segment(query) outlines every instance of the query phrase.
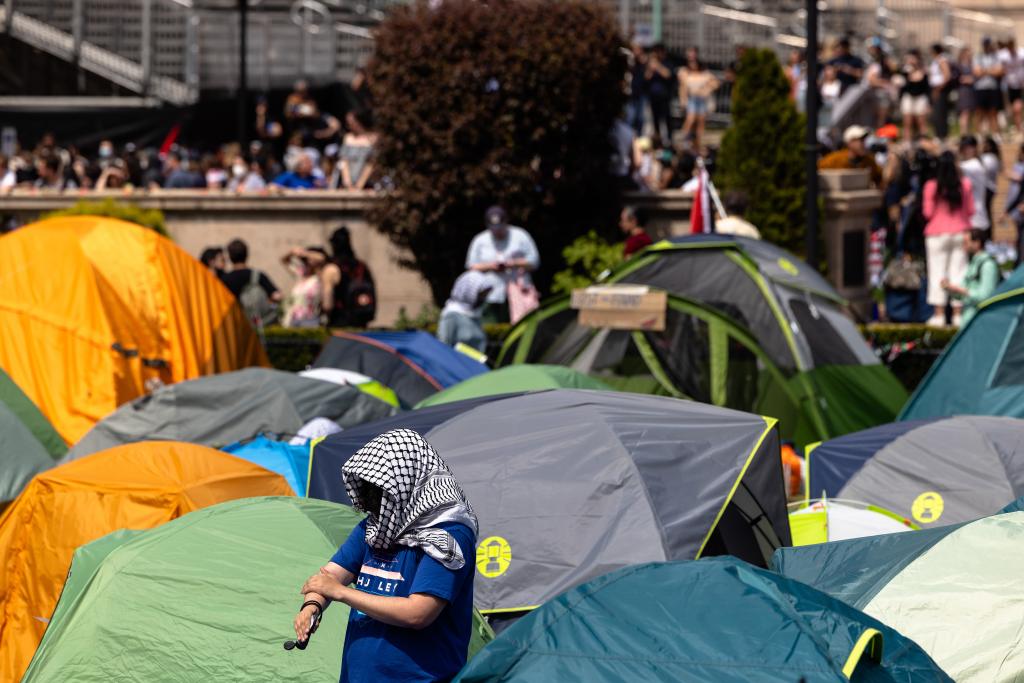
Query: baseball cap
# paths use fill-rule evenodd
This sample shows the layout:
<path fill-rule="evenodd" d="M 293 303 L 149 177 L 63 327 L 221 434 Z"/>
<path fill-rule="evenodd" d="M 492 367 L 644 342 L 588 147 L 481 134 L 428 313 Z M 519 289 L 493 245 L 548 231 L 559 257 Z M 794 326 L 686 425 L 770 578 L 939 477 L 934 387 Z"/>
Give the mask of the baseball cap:
<path fill-rule="evenodd" d="M 851 125 L 843 132 L 843 139 L 844 143 L 848 143 L 854 140 L 862 139 L 868 136 L 872 132 L 868 128 L 858 125 Z"/>
<path fill-rule="evenodd" d="M 505 211 L 502 207 L 496 205 L 487 209 L 485 213 L 485 223 L 489 229 L 501 229 L 507 225 L 507 215 Z"/>
<path fill-rule="evenodd" d="M 899 136 L 899 128 L 894 124 L 886 124 L 878 129 L 875 133 L 875 136 L 881 139 L 897 139 Z"/>

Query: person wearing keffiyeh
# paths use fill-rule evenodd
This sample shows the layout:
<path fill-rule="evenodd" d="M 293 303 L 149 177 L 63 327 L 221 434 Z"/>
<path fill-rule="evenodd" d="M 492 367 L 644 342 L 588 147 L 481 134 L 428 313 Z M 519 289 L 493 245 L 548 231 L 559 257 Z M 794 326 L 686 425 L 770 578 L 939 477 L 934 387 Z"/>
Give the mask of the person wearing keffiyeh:
<path fill-rule="evenodd" d="M 350 606 L 340 683 L 395 681 L 432 682 L 450 680 L 466 663 L 472 620 L 473 586 L 477 518 L 455 476 L 430 444 L 414 430 L 398 429 L 384 433 L 367 443 L 343 465 L 341 475 L 353 506 L 367 514 L 326 566 L 307 580 L 300 590 L 306 600 L 294 622 L 299 641 L 308 639 L 311 619 L 320 615 L 332 600 Z"/>
<path fill-rule="evenodd" d="M 438 325 L 437 336 L 440 341 L 451 346 L 464 343 L 481 352 L 485 352 L 487 339 L 481 323 L 481 312 L 492 289 L 492 283 L 483 273 L 470 269 L 456 279 L 450 296 L 441 312 Z"/>

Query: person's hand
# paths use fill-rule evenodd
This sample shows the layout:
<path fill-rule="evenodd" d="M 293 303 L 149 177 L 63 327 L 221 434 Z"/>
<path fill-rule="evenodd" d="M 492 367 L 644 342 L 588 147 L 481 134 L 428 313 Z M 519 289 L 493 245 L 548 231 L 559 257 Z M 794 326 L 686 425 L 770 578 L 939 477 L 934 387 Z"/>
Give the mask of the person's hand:
<path fill-rule="evenodd" d="M 317 593 L 332 600 L 339 600 L 344 591 L 344 587 L 338 580 L 321 568 L 319 572 L 307 579 L 299 592 L 303 595 L 310 593 Z"/>
<path fill-rule="evenodd" d="M 310 629 L 314 615 L 316 614 L 317 610 L 314 606 L 310 605 L 303 608 L 296 616 L 293 624 L 296 635 L 299 641 L 304 641 L 308 640 Z"/>
<path fill-rule="evenodd" d="M 940 281 L 940 287 L 945 290 L 948 290 L 950 287 L 950 283 L 948 279 L 944 278 Z"/>

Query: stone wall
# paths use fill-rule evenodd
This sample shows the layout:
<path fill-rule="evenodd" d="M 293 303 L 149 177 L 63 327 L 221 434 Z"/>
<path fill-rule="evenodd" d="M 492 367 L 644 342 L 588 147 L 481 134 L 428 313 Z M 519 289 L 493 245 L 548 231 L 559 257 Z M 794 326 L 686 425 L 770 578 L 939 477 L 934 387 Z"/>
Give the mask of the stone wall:
<path fill-rule="evenodd" d="M 206 246 L 223 245 L 237 236 L 249 243 L 251 264 L 265 271 L 284 290 L 291 286 L 292 278 L 279 258 L 293 246 L 325 245 L 332 230 L 343 223 L 350 228 L 356 254 L 368 263 L 376 281 L 379 301 L 376 325 L 386 326 L 394 322 L 403 306 L 411 317 L 432 302 L 428 285 L 416 272 L 398 266 L 402 254 L 366 222 L 365 213 L 377 197 L 364 192 L 328 191 L 261 196 L 182 190 L 126 195 L 119 192 L 89 194 L 88 200 L 108 197 L 163 211 L 171 237 L 186 251 L 198 257 Z M 863 298 L 865 290 L 843 286 L 841 279 L 841 239 L 830 237 L 836 230 L 867 229 L 873 204 L 880 200 L 877 191 L 847 188 L 844 184 L 823 183 L 827 210 L 822 235 L 829 255 L 833 282 L 851 299 Z M 678 191 L 628 196 L 626 202 L 648 209 L 650 216 L 649 229 L 655 239 L 689 233 L 689 215 L 693 196 Z M 73 193 L 59 194 L 20 191 L 0 198 L 0 216 L 13 215 L 23 224 L 35 220 L 41 213 L 69 206 L 83 197 Z"/>

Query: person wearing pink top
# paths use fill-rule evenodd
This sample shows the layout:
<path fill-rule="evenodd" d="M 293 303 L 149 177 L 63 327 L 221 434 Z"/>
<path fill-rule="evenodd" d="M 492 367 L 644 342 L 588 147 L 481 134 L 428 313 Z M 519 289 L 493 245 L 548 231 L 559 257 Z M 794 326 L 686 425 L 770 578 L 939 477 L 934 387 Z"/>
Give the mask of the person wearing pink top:
<path fill-rule="evenodd" d="M 945 325 L 945 308 L 950 296 L 940 285 L 944 281 L 958 283 L 963 281 L 967 266 L 967 259 L 964 251 L 962 234 L 970 228 L 970 220 L 975 208 L 970 180 L 962 177 L 953 152 L 947 151 L 940 154 L 935 178 L 927 181 L 923 189 L 923 215 L 926 221 L 925 236 L 928 279 L 927 303 L 935 307 L 935 312 L 928 324 Z M 959 304 L 954 301 L 954 321 L 959 320 Z"/>

